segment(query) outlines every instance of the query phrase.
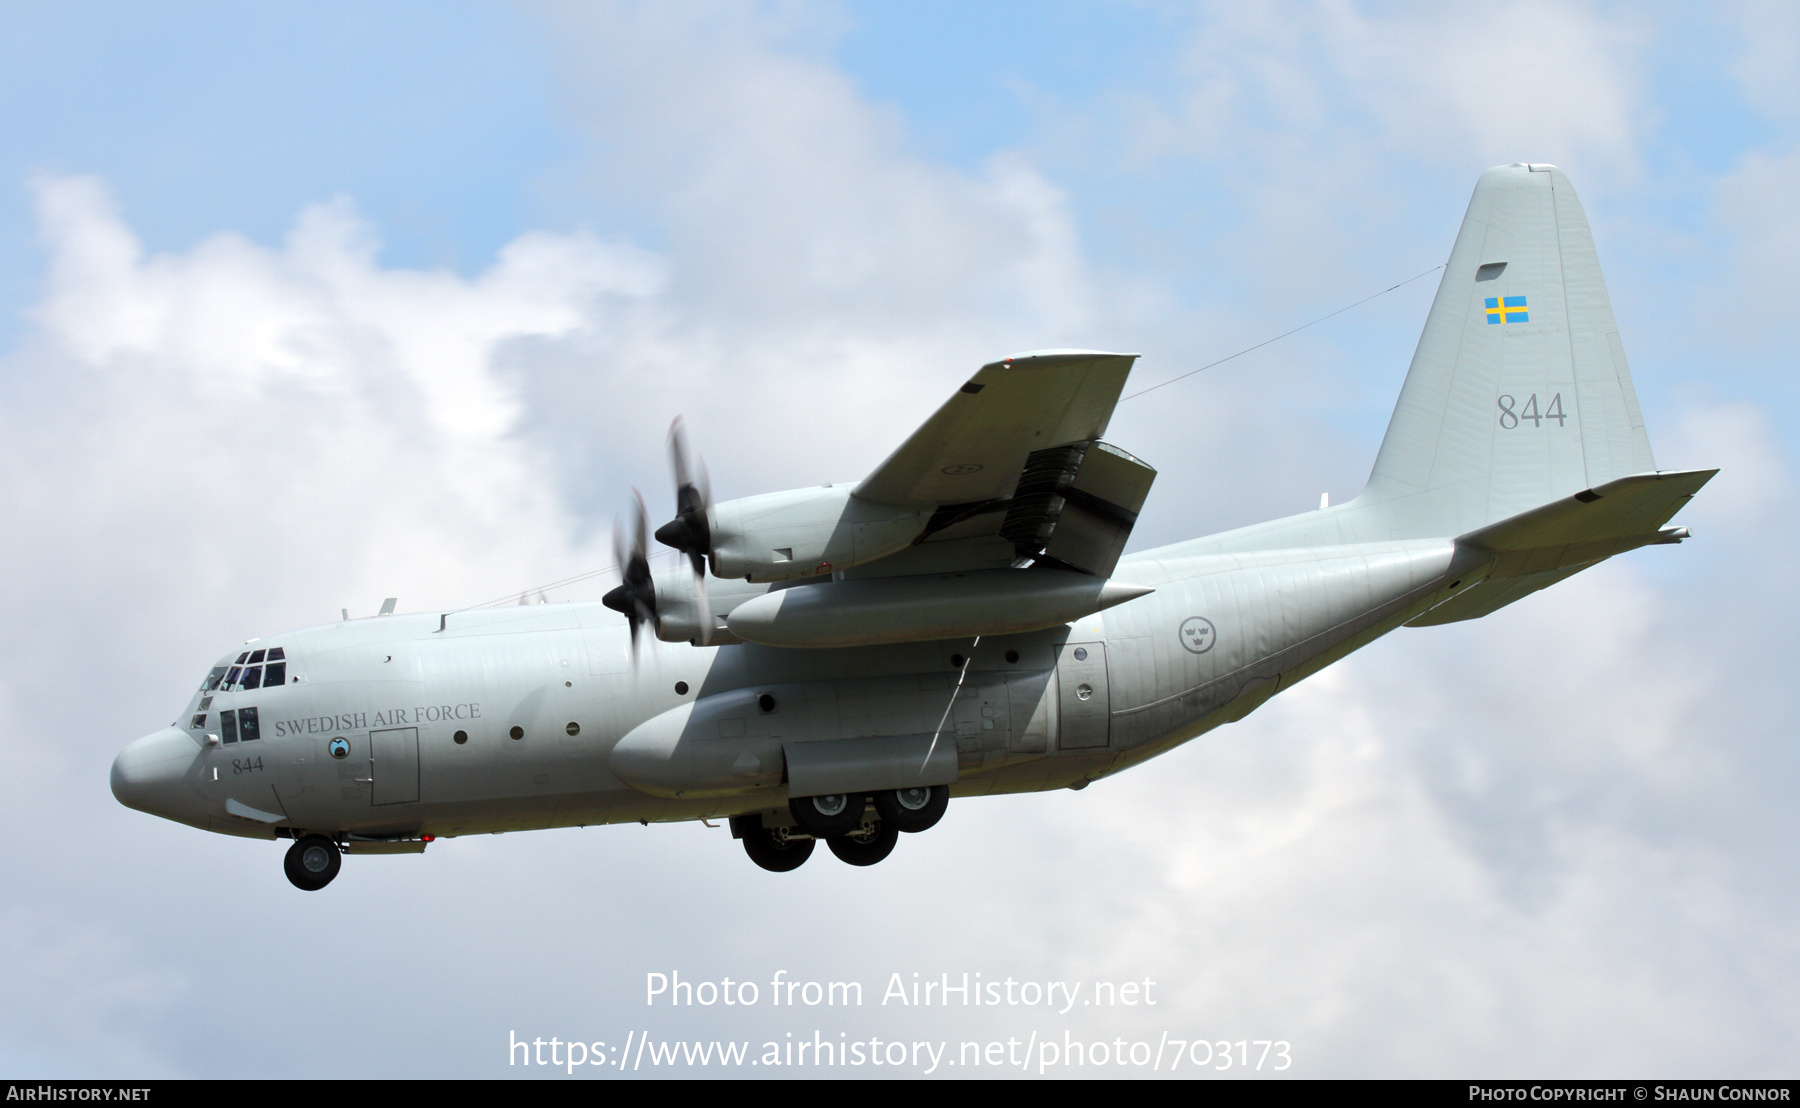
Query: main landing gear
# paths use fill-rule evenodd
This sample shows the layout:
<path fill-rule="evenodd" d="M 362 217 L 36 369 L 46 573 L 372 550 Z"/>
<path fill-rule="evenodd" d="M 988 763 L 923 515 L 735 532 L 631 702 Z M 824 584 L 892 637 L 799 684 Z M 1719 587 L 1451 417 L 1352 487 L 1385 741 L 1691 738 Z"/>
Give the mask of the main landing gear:
<path fill-rule="evenodd" d="M 857 832 L 826 840 L 828 847 L 842 862 L 857 866 L 869 866 L 884 860 L 892 851 L 898 840 L 899 831 L 886 822 L 866 822 Z"/>
<path fill-rule="evenodd" d="M 853 866 L 871 866 L 885 859 L 892 852 L 901 832 L 921 832 L 934 826 L 944 816 L 950 795 L 947 785 L 881 791 L 872 795 L 838 794 L 791 799 L 788 808 L 795 827 L 765 827 L 760 814 L 733 816 L 730 821 L 733 836 L 741 840 L 752 861 L 768 871 L 787 872 L 798 868 L 810 857 L 817 841 L 822 839 L 837 858 Z M 872 799 L 874 812 L 868 811 Z"/>
<path fill-rule="evenodd" d="M 285 854 L 284 867 L 287 877 L 297 888 L 307 891 L 317 891 L 329 884 L 339 873 L 342 862 L 341 851 L 337 844 L 327 837 L 319 835 L 307 835 L 296 841 Z"/>

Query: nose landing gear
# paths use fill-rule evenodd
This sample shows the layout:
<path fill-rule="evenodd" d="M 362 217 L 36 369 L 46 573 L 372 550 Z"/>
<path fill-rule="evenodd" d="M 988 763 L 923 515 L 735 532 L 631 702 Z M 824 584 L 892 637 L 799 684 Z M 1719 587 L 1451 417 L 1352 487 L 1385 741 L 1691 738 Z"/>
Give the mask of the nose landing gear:
<path fill-rule="evenodd" d="M 317 891 L 329 884 L 337 875 L 341 867 L 341 851 L 336 843 L 323 835 L 307 835 L 294 843 L 287 852 L 284 861 L 286 875 L 292 884 L 303 891 Z"/>

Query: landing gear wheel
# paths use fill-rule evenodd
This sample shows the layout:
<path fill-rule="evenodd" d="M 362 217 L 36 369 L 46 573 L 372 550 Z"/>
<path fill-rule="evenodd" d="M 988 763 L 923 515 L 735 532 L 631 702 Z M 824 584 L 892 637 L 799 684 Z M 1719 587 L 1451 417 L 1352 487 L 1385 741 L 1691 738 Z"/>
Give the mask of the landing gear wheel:
<path fill-rule="evenodd" d="M 827 844 L 833 854 L 845 863 L 857 866 L 870 866 L 884 860 L 893 850 L 900 833 L 889 824 L 883 821 L 869 826 L 867 830 L 829 839 Z"/>
<path fill-rule="evenodd" d="M 863 794 L 833 794 L 829 795 L 790 799 L 789 809 L 795 822 L 805 831 L 817 838 L 830 839 L 854 832 L 862 826 L 866 803 Z"/>
<path fill-rule="evenodd" d="M 883 824 L 905 832 L 920 832 L 930 829 L 940 820 L 946 811 L 949 798 L 949 786 L 931 786 L 882 791 L 875 794 L 875 805 Z"/>
<path fill-rule="evenodd" d="M 773 872 L 787 872 L 797 869 L 809 858 L 815 847 L 815 839 L 788 838 L 784 829 L 769 829 L 761 826 L 760 818 L 752 817 L 740 824 L 734 819 L 734 831 L 738 831 L 747 853 L 753 862 L 760 867 Z"/>
<path fill-rule="evenodd" d="M 296 841 L 286 854 L 283 867 L 290 882 L 298 888 L 307 891 L 317 891 L 329 884 L 337 875 L 341 867 L 341 853 L 336 843 L 322 835 L 308 835 Z"/>

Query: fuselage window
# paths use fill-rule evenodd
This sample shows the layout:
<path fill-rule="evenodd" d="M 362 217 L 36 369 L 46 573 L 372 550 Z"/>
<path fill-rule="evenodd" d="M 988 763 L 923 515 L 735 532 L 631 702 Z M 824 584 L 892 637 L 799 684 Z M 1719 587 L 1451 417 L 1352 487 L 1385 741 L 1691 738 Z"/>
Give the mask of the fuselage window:
<path fill-rule="evenodd" d="M 190 724 L 190 728 L 196 730 L 204 730 L 207 714 L 203 712 L 193 716 Z"/>
<path fill-rule="evenodd" d="M 200 689 L 203 694 L 216 690 L 227 673 L 227 667 L 220 666 L 212 669 L 204 680 Z"/>
<path fill-rule="evenodd" d="M 228 709 L 221 712 L 219 721 L 222 743 L 231 744 L 238 742 L 237 710 Z"/>

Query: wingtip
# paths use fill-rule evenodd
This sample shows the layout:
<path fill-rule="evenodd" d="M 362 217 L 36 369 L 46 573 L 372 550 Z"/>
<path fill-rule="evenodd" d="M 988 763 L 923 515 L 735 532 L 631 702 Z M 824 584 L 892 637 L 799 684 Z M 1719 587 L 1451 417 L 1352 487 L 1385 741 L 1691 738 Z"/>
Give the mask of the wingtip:
<path fill-rule="evenodd" d="M 1135 361 L 1141 354 L 1072 348 L 1068 349 L 1049 349 L 1020 352 L 986 364 L 981 369 L 1031 368 L 1104 358 L 1115 358 Z"/>

